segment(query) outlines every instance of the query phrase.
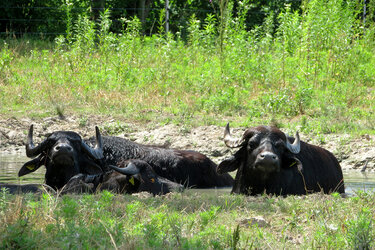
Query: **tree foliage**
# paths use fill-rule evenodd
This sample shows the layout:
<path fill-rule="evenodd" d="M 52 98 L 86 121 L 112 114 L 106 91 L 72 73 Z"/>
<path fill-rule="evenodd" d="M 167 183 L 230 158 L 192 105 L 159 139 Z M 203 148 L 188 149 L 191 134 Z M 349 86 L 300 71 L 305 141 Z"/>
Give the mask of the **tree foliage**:
<path fill-rule="evenodd" d="M 136 16 L 142 23 L 142 32 L 147 35 L 153 34 L 158 32 L 158 28 L 164 25 L 165 9 L 165 0 L 52 0 L 33 0 L 29 1 L 9 0 L 0 4 L 0 30 L 1 34 L 13 35 L 20 36 L 25 34 L 32 35 L 40 35 L 53 37 L 70 32 L 74 23 L 80 18 L 86 17 L 95 21 L 99 21 L 100 13 L 106 9 L 110 9 L 111 27 L 111 31 L 118 33 L 122 32 L 126 25 L 125 20 L 131 20 Z M 228 2 L 228 0 L 169 0 L 170 30 L 173 33 L 179 32 L 183 38 L 187 38 L 187 28 L 192 15 L 202 24 L 208 15 L 220 16 L 220 7 L 223 2 Z M 241 11 L 244 2 L 246 2 L 247 14 L 243 21 L 248 28 L 263 24 L 264 18 L 274 12 L 275 22 L 278 14 L 283 10 L 286 3 L 290 3 L 289 5 L 293 12 L 296 10 L 301 11 L 301 0 L 289 0 L 275 1 L 263 0 L 261 1 L 232 1 L 232 6 L 231 13 L 233 17 L 237 17 Z"/>

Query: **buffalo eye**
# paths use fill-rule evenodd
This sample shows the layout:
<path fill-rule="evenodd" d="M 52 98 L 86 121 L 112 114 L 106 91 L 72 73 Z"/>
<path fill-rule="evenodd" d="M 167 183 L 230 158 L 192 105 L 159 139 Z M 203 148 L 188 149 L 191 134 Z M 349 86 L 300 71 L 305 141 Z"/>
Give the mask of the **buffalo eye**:
<path fill-rule="evenodd" d="M 275 143 L 275 147 L 279 150 L 283 151 L 285 146 L 285 143 L 282 141 L 280 140 Z"/>
<path fill-rule="evenodd" d="M 252 150 L 256 148 L 259 144 L 258 140 L 250 139 L 248 143 L 248 149 Z"/>

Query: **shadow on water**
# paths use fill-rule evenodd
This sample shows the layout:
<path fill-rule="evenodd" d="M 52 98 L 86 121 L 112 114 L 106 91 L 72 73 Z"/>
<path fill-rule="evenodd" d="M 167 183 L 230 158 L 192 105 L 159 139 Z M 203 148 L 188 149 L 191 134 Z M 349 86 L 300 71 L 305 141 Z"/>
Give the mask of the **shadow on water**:
<path fill-rule="evenodd" d="M 4 183 L 23 184 L 42 184 L 44 181 L 45 168 L 43 167 L 32 173 L 27 175 L 20 178 L 18 176 L 18 172 L 22 165 L 30 159 L 23 155 L 19 154 L 0 154 L 0 182 Z M 346 191 L 349 195 L 353 195 L 357 190 L 370 191 L 374 191 L 375 187 L 375 172 L 367 172 L 363 173 L 358 171 L 344 171 L 344 176 Z M 203 189 L 199 191 L 204 192 L 217 194 L 221 194 L 230 193 L 231 188 L 224 188 L 222 189 Z"/>

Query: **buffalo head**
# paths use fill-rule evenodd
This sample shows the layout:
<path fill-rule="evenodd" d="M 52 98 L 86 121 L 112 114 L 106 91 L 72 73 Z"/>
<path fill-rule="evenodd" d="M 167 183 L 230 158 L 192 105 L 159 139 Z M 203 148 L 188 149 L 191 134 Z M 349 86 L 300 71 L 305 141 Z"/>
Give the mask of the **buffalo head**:
<path fill-rule="evenodd" d="M 237 170 L 235 185 L 232 192 L 248 193 L 250 191 L 235 190 L 238 189 L 251 188 L 246 185 L 254 185 L 258 187 L 263 188 L 268 179 L 284 169 L 294 166 L 301 170 L 303 165 L 296 156 L 300 151 L 300 139 L 297 131 L 293 144 L 286 135 L 276 127 L 261 126 L 247 129 L 241 138 L 232 138 L 228 124 L 225 129 L 224 136 L 224 141 L 227 146 L 231 148 L 240 148 L 232 157 L 220 163 L 217 168 L 217 173 L 224 173 Z"/>
<path fill-rule="evenodd" d="M 24 164 L 17 175 L 22 176 L 33 172 L 43 165 L 46 167 L 45 180 L 46 184 L 56 189 L 60 189 L 68 182 L 70 178 L 79 173 L 90 174 L 97 174 L 102 172 L 101 163 L 101 159 L 103 158 L 102 139 L 98 128 L 96 126 L 96 144 L 94 148 L 88 146 L 77 133 L 69 131 L 58 131 L 51 134 L 39 144 L 35 146 L 33 142 L 33 125 L 30 125 L 26 146 L 26 155 L 30 158 L 34 158 L 34 159 Z"/>
<path fill-rule="evenodd" d="M 184 187 L 183 185 L 170 181 L 157 175 L 149 164 L 141 160 L 134 159 L 130 160 L 123 160 L 117 164 L 119 166 L 108 165 L 108 167 L 115 171 L 109 171 L 100 174 L 92 175 L 79 174 L 70 179 L 68 183 L 61 192 L 64 193 L 69 193 L 96 192 L 102 190 L 109 190 L 118 193 L 124 193 L 131 194 L 141 192 L 143 191 L 151 193 L 155 195 L 165 194 L 175 190 L 176 191 L 182 191 Z"/>
<path fill-rule="evenodd" d="M 117 175 L 117 181 L 120 185 L 122 192 L 131 193 L 141 192 L 144 191 L 149 192 L 155 195 L 168 193 L 174 190 L 177 191 L 181 191 L 185 188 L 183 185 L 173 182 L 165 178 L 158 176 L 150 165 L 146 162 L 142 160 L 134 160 L 126 160 L 122 161 L 118 164 L 120 167 L 109 165 L 110 168 L 122 174 L 122 177 Z M 122 185 L 120 181 L 120 180 L 122 179 Z"/>

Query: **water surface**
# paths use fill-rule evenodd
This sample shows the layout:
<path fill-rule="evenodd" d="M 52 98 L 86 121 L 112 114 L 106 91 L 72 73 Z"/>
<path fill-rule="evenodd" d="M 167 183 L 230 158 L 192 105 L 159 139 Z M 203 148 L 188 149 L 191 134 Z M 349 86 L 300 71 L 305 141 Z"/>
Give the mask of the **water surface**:
<path fill-rule="evenodd" d="M 21 154 L 0 154 L 0 182 L 4 183 L 25 184 L 32 184 L 30 183 L 38 184 L 42 184 L 44 181 L 45 167 L 43 166 L 34 172 L 30 174 L 24 176 L 20 178 L 18 176 L 18 172 L 25 162 L 32 160 Z"/>
<path fill-rule="evenodd" d="M 0 182 L 4 183 L 27 184 L 33 183 L 36 184 L 42 184 L 44 181 L 45 167 L 43 166 L 34 172 L 19 178 L 17 173 L 23 164 L 31 159 L 21 154 L 0 154 Z M 373 191 L 375 188 L 375 172 L 368 172 L 362 173 L 358 171 L 344 171 L 344 178 L 346 189 L 347 194 L 354 194 L 358 190 L 369 191 Z M 225 188 L 223 189 L 212 189 L 200 190 L 203 192 L 213 192 L 217 194 L 226 193 L 230 193 L 231 188 Z"/>

